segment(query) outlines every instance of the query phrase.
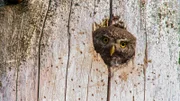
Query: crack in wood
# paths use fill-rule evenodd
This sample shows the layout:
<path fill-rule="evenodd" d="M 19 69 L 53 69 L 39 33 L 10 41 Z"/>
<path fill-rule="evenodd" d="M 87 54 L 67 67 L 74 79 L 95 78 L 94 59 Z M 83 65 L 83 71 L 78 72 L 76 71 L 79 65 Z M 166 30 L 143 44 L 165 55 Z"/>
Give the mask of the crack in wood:
<path fill-rule="evenodd" d="M 108 79 L 107 92 L 107 101 L 110 101 L 110 97 L 111 93 L 110 95 L 111 91 L 111 69 L 112 68 L 108 67 Z"/>
<path fill-rule="evenodd" d="M 113 11 L 113 7 L 112 9 L 113 5 L 112 7 L 113 0 L 110 0 L 110 6 L 109 11 L 110 9 L 109 14 L 109 20 L 108 25 L 109 27 L 112 23 Z"/>
<path fill-rule="evenodd" d="M 111 93 L 110 95 L 111 91 L 111 69 L 112 68 L 108 67 L 108 78 L 107 91 L 107 101 L 110 101 L 110 97 Z M 113 13 L 113 9 L 112 6 L 113 8 L 112 2 L 113 4 L 113 0 L 110 0 L 110 3 L 109 8 L 110 6 L 109 11 L 109 17 L 108 26 L 110 26 L 112 22 Z"/>
<path fill-rule="evenodd" d="M 93 61 L 91 61 L 90 70 L 89 74 L 88 75 L 88 81 L 87 88 L 86 101 L 88 101 L 89 89 L 90 76 L 91 74 Z"/>
<path fill-rule="evenodd" d="M 133 97 L 133 101 L 135 101 L 134 96 Z"/>
<path fill-rule="evenodd" d="M 68 58 L 67 62 L 66 71 L 65 84 L 65 88 L 64 97 L 64 101 L 66 101 L 67 97 L 67 82 L 68 74 L 68 70 L 70 59 L 70 53 L 71 49 L 70 51 L 71 47 L 71 38 L 70 27 L 70 23 L 72 11 L 72 8 L 73 0 L 71 0 L 70 4 L 70 8 L 68 20 L 67 30 L 68 36 Z"/>
<path fill-rule="evenodd" d="M 145 51 L 144 64 L 143 72 L 144 76 L 144 101 L 145 101 L 146 95 L 146 69 L 148 65 L 148 60 L 147 62 L 148 58 L 147 53 L 148 55 L 147 48 L 147 33 L 145 31 L 145 35 L 146 39 L 145 37 L 146 41 L 144 42 L 146 42 L 145 46 L 146 45 L 145 47 Z"/>
<path fill-rule="evenodd" d="M 146 97 L 146 69 L 148 65 L 148 62 L 146 60 L 144 63 L 143 73 L 144 75 L 144 101 L 145 101 Z M 146 42 L 145 51 L 145 55 L 144 59 L 147 60 L 148 59 L 147 54 L 147 33 L 145 31 L 146 37 Z"/>
<path fill-rule="evenodd" d="M 40 31 L 40 36 L 38 46 L 38 78 L 37 91 L 37 101 L 40 101 L 40 72 L 41 62 L 40 64 L 41 58 L 41 43 L 44 31 L 46 20 L 47 20 L 48 12 L 50 8 L 50 6 L 51 0 L 49 0 L 48 6 L 46 11 L 42 26 L 41 33 Z"/>
<path fill-rule="evenodd" d="M 144 77 L 144 101 L 146 100 L 146 69 L 148 65 L 148 52 L 147 47 L 148 49 L 147 39 L 146 24 L 146 16 L 145 9 L 146 11 L 145 5 L 146 7 L 146 2 L 143 0 L 141 0 L 140 5 L 141 5 L 140 8 L 142 8 L 140 12 L 141 12 L 141 16 L 143 16 L 143 17 L 140 21 L 142 22 L 140 23 L 145 23 L 143 27 L 142 25 L 144 31 L 145 37 L 145 48 L 144 63 L 143 71 Z"/>
<path fill-rule="evenodd" d="M 16 101 L 18 101 L 18 85 L 19 75 L 19 71 L 20 61 L 21 60 L 17 59 L 18 61 L 17 62 L 18 65 L 19 64 L 18 66 L 17 64 L 17 73 L 16 76 L 17 74 L 16 78 L 17 76 L 16 81 L 16 89 L 15 87 L 16 91 Z"/>

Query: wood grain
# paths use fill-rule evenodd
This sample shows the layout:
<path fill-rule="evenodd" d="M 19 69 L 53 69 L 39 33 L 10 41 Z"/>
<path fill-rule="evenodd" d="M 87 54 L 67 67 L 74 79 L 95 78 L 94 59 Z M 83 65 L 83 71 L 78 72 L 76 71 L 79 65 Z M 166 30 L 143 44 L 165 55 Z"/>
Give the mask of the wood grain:
<path fill-rule="evenodd" d="M 38 44 L 39 38 L 43 23 L 42 20 L 45 16 L 44 13 L 47 9 L 46 1 L 41 2 L 41 1 L 28 0 L 30 1 L 22 3 L 24 4 L 7 6 L 0 8 L 0 48 L 0 64 L 1 74 L 0 79 L 1 83 L 0 96 L 1 96 L 0 100 L 3 101 L 13 101 L 17 100 L 18 101 L 22 100 L 23 101 L 27 101 L 31 100 L 35 101 L 37 100 L 38 82 Z"/>
<path fill-rule="evenodd" d="M 153 101 L 151 100 L 158 101 L 166 101 L 170 100 L 175 101 L 179 101 L 179 90 L 180 90 L 179 86 L 179 82 L 177 81 L 178 75 L 177 69 L 179 68 L 178 59 L 178 51 L 179 53 L 178 46 L 178 21 L 177 23 L 178 15 L 178 6 L 179 6 L 177 1 L 173 1 L 169 2 L 164 0 L 162 1 L 156 1 L 146 2 L 146 26 L 147 40 L 148 48 L 147 46 L 148 52 L 148 58 L 151 62 L 148 63 L 148 66 L 146 70 L 146 93 L 145 91 L 146 97 L 146 101 Z"/>

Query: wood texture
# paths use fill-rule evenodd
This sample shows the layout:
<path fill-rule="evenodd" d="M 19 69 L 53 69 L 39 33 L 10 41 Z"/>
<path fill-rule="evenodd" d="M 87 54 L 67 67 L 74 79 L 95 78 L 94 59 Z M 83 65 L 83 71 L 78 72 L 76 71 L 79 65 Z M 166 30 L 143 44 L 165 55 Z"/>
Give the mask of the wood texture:
<path fill-rule="evenodd" d="M 40 78 L 39 90 L 40 88 L 39 95 L 39 100 L 42 101 L 46 100 L 49 101 L 53 100 L 62 101 L 66 99 L 66 83 L 67 81 L 66 72 L 68 68 L 69 55 L 69 45 L 68 41 L 69 37 L 68 28 L 69 15 L 71 6 L 71 4 L 70 0 L 65 1 L 61 1 L 58 0 L 50 2 L 48 12 L 46 16 L 46 20 L 44 24 L 44 29 L 42 35 L 42 40 L 40 44 L 40 71 Z"/>
<path fill-rule="evenodd" d="M 158 100 L 165 101 L 171 100 L 174 101 L 179 101 L 180 99 L 179 93 L 180 93 L 179 83 L 177 79 L 178 75 L 178 74 L 177 70 L 179 66 L 178 61 L 178 51 L 179 53 L 178 46 L 178 11 L 178 2 L 175 0 L 170 2 L 166 1 L 158 1 L 158 2 L 154 0 L 154 1 L 146 3 L 146 26 L 147 40 L 148 60 L 150 61 L 146 70 L 146 93 L 145 91 L 146 97 L 146 101 L 153 101 L 151 100 L 160 101 Z"/>
<path fill-rule="evenodd" d="M 1 96 L 0 100 L 3 101 L 20 101 L 20 100 L 24 101 L 28 101 L 32 100 L 35 101 L 37 100 L 38 82 L 38 46 L 39 36 L 41 32 L 44 17 L 44 13 L 47 9 L 47 6 L 45 1 L 41 2 L 41 1 L 28 0 L 30 1 L 19 5 L 14 5 L 2 7 L 0 9 L 0 57 L 0 61 L 1 77 L 0 75 L 1 86 L 0 93 L 1 91 Z"/>
<path fill-rule="evenodd" d="M 122 21 L 125 22 L 128 31 L 135 35 L 137 39 L 137 43 L 136 54 L 135 60 L 130 61 L 129 64 L 130 65 L 123 65 L 122 67 L 118 69 L 116 68 L 112 68 L 111 70 L 112 74 L 111 81 L 110 101 L 143 101 L 144 97 L 144 80 L 143 69 L 144 61 L 143 61 L 145 54 L 145 41 L 144 39 L 145 35 L 140 33 L 142 33 L 142 30 L 140 29 L 141 25 L 141 10 L 139 4 L 142 2 L 135 0 L 130 1 L 132 2 L 128 2 L 128 0 L 121 1 L 115 0 L 113 0 L 113 12 L 115 16 L 119 16 Z"/>
<path fill-rule="evenodd" d="M 130 0 L 74 0 L 25 0 L 22 4 L 6 6 L 0 8 L 0 101 L 180 101 L 180 71 L 178 62 L 179 56 L 179 48 L 180 20 L 180 0 L 174 0 L 169 1 L 165 0 Z M 108 69 L 99 55 L 94 51 L 92 41 L 92 26 L 94 22 L 99 23 L 105 18 L 109 18 L 111 10 L 110 7 L 110 2 L 112 2 L 112 12 L 115 16 L 119 16 L 125 23 L 128 31 L 132 33 L 137 38 L 136 53 L 134 60 L 131 60 L 127 66 L 123 65 L 122 68 L 111 68 L 111 74 L 110 85 L 108 85 Z"/>

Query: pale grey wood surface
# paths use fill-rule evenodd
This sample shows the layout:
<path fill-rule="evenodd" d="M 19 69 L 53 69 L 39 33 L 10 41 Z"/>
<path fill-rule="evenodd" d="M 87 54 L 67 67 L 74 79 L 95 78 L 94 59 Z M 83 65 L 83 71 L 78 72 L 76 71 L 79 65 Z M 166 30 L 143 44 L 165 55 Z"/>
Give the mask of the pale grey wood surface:
<path fill-rule="evenodd" d="M 68 37 L 69 39 L 68 26 L 69 16 L 71 5 L 71 4 L 70 0 L 64 1 L 62 1 L 56 0 L 49 3 L 49 9 L 47 14 L 47 18 L 44 24 L 44 29 L 42 35 L 41 47 L 40 56 L 40 91 L 39 93 L 40 101 L 63 101 L 65 100 L 66 90 L 67 85 L 66 84 L 67 79 L 66 72 L 68 69 L 68 65 L 67 63 L 69 59 L 68 55 L 69 53 L 69 49 Z"/>
<path fill-rule="evenodd" d="M 0 91 L 0 100 L 3 101 L 21 101 L 19 100 L 26 101 L 36 101 L 37 99 L 38 83 L 38 47 L 39 37 L 42 29 L 43 21 L 43 20 L 45 16 L 44 12 L 46 12 L 47 8 L 46 2 L 44 1 L 39 1 L 29 0 L 28 4 L 26 3 L 18 5 L 7 6 L 3 7 L 0 8 L 0 67 L 1 73 L 0 80 L 1 84 Z"/>
<path fill-rule="evenodd" d="M 180 30 L 180 1 L 176 0 L 169 1 L 165 0 L 158 1 L 156 0 L 113 0 L 112 12 L 116 16 L 120 16 L 127 26 L 127 30 L 137 37 L 136 54 L 135 59 L 130 61 L 128 65 L 123 65 L 121 69 L 111 68 L 112 73 L 110 83 L 108 86 L 108 69 L 99 55 L 94 51 L 92 41 L 92 25 L 94 22 L 99 23 L 105 18 L 109 17 L 110 11 L 110 0 L 49 0 L 29 0 L 21 4 L 2 7 L 0 9 L 0 101 L 107 101 L 107 97 L 112 101 L 180 101 L 180 71 L 178 61 L 180 51 L 178 47 Z"/>
<path fill-rule="evenodd" d="M 180 12 L 178 9 L 179 6 L 178 1 L 174 0 L 170 2 L 165 1 L 167 0 L 162 1 L 158 1 L 154 0 L 155 1 L 147 2 L 146 7 L 146 24 L 147 42 L 148 58 L 151 62 L 148 63 L 148 66 L 146 70 L 146 85 L 145 89 L 146 89 L 145 95 L 146 97 L 146 101 L 154 101 L 152 100 L 159 101 L 179 101 L 180 99 L 180 89 L 178 77 L 178 73 L 177 69 L 179 68 L 178 59 L 179 50 L 178 49 L 178 34 L 180 34 L 178 30 L 179 27 L 178 22 L 179 15 L 177 14 Z"/>
<path fill-rule="evenodd" d="M 144 81 L 143 68 L 142 64 L 144 64 L 144 61 L 143 61 L 145 54 L 145 36 L 142 31 L 141 28 L 141 11 L 140 6 L 141 2 L 137 0 L 131 0 L 131 2 L 130 2 L 127 0 L 122 1 L 120 0 L 113 0 L 113 12 L 115 16 L 120 16 L 120 19 L 125 22 L 128 31 L 132 33 L 132 34 L 136 36 L 137 40 L 136 56 L 134 61 L 130 61 L 129 65 L 123 65 L 121 69 L 112 68 L 112 75 L 111 84 L 110 101 L 143 101 L 144 99 Z"/>

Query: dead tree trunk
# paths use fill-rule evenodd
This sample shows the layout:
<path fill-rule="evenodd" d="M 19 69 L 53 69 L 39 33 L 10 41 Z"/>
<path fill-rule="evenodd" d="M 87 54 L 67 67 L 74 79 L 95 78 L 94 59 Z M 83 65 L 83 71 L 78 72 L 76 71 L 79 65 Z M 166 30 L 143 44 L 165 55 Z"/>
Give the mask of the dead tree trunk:
<path fill-rule="evenodd" d="M 155 0 L 86 0 L 27 0 L 20 4 L 5 6 L 0 8 L 0 101 L 107 101 L 107 97 L 111 101 L 180 101 L 180 73 L 178 60 L 179 60 L 179 45 L 180 15 L 180 1 L 176 0 L 169 1 L 163 0 L 159 1 Z M 125 68 L 114 71 L 111 81 L 110 80 L 111 85 L 108 85 L 108 70 L 101 58 L 94 50 L 92 43 L 92 25 L 94 22 L 99 23 L 105 18 L 110 17 L 110 12 L 111 10 L 113 15 L 120 16 L 127 26 L 127 30 L 134 34 L 137 39 L 137 43 L 136 54 L 133 66 L 130 68 Z M 110 86 L 110 92 L 107 96 L 108 86 Z M 110 5 L 112 1 L 112 10 Z"/>

